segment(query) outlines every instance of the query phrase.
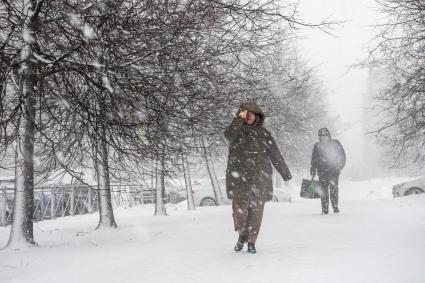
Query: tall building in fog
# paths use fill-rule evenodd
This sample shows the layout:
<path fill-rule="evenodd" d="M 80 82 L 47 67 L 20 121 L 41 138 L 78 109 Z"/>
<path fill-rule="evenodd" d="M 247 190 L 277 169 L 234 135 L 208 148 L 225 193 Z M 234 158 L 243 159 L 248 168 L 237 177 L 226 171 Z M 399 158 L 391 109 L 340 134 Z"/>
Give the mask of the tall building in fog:
<path fill-rule="evenodd" d="M 385 88 L 390 78 L 386 75 L 385 71 L 380 68 L 371 65 L 368 70 L 368 84 L 367 91 L 363 93 L 363 114 L 362 120 L 364 136 L 363 155 L 365 166 L 363 173 L 364 177 L 367 178 L 381 177 L 400 173 L 391 169 L 391 159 L 388 152 L 389 148 L 385 148 L 385 145 L 377 143 L 376 132 L 380 125 L 380 121 L 383 117 L 382 114 L 377 106 L 379 102 L 376 98 Z"/>

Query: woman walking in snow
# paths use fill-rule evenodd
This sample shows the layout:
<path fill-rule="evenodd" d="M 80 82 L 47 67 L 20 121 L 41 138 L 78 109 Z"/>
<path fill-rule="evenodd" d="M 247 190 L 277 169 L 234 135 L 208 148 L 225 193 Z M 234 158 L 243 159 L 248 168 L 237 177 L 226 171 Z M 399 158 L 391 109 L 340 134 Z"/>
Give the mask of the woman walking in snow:
<path fill-rule="evenodd" d="M 235 251 L 241 251 L 246 241 L 248 244 L 248 253 L 256 253 L 255 243 L 261 226 L 265 202 L 272 200 L 273 196 L 272 173 L 271 163 L 276 169 L 285 181 L 291 180 L 292 176 L 283 158 L 275 141 L 270 132 L 263 127 L 265 116 L 261 108 L 256 104 L 251 101 L 242 105 L 238 111 L 237 115 L 226 129 L 224 134 L 229 143 L 229 150 L 228 163 L 226 173 L 226 184 L 227 198 L 232 199 L 233 217 L 235 229 L 238 233 L 239 237 L 235 247 Z"/>

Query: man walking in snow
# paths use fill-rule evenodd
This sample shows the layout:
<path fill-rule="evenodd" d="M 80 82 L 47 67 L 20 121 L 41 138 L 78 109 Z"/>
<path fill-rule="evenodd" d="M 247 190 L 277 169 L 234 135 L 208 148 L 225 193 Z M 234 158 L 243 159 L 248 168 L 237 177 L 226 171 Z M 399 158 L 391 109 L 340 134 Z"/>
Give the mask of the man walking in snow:
<path fill-rule="evenodd" d="M 284 179 L 286 181 L 292 178 L 291 174 L 281 154 L 275 141 L 270 132 L 263 127 L 265 116 L 261 108 L 253 102 L 242 104 L 236 116 L 226 130 L 224 134 L 229 143 L 229 148 L 228 163 L 226 173 L 226 184 L 227 198 L 232 199 L 233 217 L 235 229 L 238 233 L 239 237 L 235 247 L 235 251 L 241 251 L 246 241 L 248 244 L 248 252 L 252 253 L 256 253 L 255 243 L 261 226 L 265 202 L 272 200 L 273 196 L 272 173 L 272 164 Z"/>
<path fill-rule="evenodd" d="M 340 171 L 344 168 L 346 161 L 346 155 L 343 147 L 339 141 L 331 138 L 331 134 L 327 128 L 323 128 L 318 131 L 319 142 L 314 145 L 311 161 L 311 167 L 310 172 L 313 179 L 317 172 L 322 189 L 323 194 L 321 197 L 322 214 L 328 214 L 329 198 L 330 197 L 331 202 L 334 213 L 339 213 L 338 202 L 338 186 Z"/>

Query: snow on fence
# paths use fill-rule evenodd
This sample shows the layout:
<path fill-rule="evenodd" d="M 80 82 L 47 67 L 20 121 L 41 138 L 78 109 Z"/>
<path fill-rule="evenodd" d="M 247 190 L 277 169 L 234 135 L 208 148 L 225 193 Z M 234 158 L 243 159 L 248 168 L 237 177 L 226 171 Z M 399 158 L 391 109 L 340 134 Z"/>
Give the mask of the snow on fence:
<path fill-rule="evenodd" d="M 58 185 L 56 186 L 35 187 L 34 192 L 34 207 L 33 218 L 36 222 L 48 219 L 53 219 L 57 217 L 72 216 L 82 214 L 97 212 L 97 190 L 93 187 L 85 185 Z M 143 185 L 127 184 L 121 184 L 117 185 L 111 185 L 112 206 L 128 206 L 141 205 L 155 202 L 155 191 Z M 14 201 L 14 189 L 9 187 L 0 186 L 0 226 L 5 226 L 10 224 L 12 220 L 12 216 Z"/>

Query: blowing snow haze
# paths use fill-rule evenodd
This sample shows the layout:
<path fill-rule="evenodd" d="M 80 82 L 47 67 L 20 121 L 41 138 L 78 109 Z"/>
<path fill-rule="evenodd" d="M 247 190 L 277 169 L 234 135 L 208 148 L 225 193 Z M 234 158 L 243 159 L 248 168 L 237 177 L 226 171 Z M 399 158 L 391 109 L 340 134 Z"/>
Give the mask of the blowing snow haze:
<path fill-rule="evenodd" d="M 381 283 L 425 283 L 425 243 L 424 238 L 425 176 L 414 177 L 425 163 L 425 116 L 423 52 L 425 43 L 424 1 L 398 0 L 210 0 L 125 1 L 71 0 L 1 0 L 0 8 L 0 283 L 40 282 L 85 283 L 253 282 L 326 283 L 376 282 Z M 374 112 L 374 105 L 385 111 Z"/>
<path fill-rule="evenodd" d="M 375 144 L 374 136 L 367 133 L 378 128 L 371 110 L 376 103 L 373 98 L 383 87 L 382 76 L 367 68 L 349 68 L 358 64 L 368 56 L 368 47 L 373 36 L 373 25 L 377 24 L 377 19 L 382 16 L 377 13 L 377 3 L 373 0 L 361 0 L 357 1 L 343 0 L 301 0 L 299 9 L 305 19 L 310 22 L 319 22 L 328 16 L 337 21 L 343 22 L 332 31 L 332 35 L 321 32 L 306 29 L 301 32 L 300 46 L 309 62 L 316 67 L 316 71 L 323 83 L 327 98 L 328 111 L 337 118 L 336 137 L 340 138 L 345 145 L 349 159 L 344 174 L 349 177 L 361 179 L 391 174 L 388 170 L 388 163 L 384 159 L 384 150 Z"/>

